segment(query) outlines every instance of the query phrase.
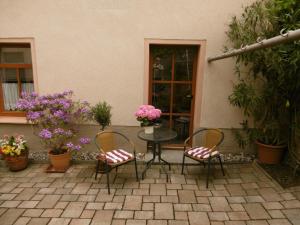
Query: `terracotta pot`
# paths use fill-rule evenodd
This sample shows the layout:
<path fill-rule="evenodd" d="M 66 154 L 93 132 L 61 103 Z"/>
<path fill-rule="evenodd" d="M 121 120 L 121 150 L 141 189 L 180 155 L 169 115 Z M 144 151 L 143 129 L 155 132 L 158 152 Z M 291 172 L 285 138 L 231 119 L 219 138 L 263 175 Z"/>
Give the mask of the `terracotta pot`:
<path fill-rule="evenodd" d="M 9 170 L 14 171 L 19 171 L 25 169 L 28 165 L 28 152 L 27 152 L 23 155 L 21 155 L 16 157 L 6 156 L 5 159 L 6 165 L 8 166 Z"/>
<path fill-rule="evenodd" d="M 257 141 L 256 142 L 256 143 L 258 147 L 258 158 L 259 162 L 266 164 L 279 164 L 283 156 L 286 146 L 282 145 L 283 146 L 276 146 L 263 144 Z"/>
<path fill-rule="evenodd" d="M 48 156 L 51 164 L 55 170 L 62 171 L 66 170 L 70 165 L 71 157 L 71 153 L 69 151 L 65 153 L 56 155 L 52 154 L 50 150 L 48 153 Z"/>

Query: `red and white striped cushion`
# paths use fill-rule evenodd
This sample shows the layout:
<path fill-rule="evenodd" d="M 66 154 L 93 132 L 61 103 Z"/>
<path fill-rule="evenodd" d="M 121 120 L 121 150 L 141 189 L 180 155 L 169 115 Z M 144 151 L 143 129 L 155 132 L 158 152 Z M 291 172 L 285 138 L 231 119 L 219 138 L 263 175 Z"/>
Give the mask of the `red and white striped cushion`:
<path fill-rule="evenodd" d="M 206 159 L 210 157 L 208 156 L 215 156 L 219 154 L 218 150 L 217 152 L 216 150 L 211 152 L 209 148 L 203 147 L 196 147 L 194 148 L 193 148 L 186 150 L 186 154 L 193 157 L 201 159 Z"/>
<path fill-rule="evenodd" d="M 130 160 L 134 158 L 132 154 L 122 149 L 116 149 L 118 150 L 113 150 L 110 152 L 106 152 L 106 154 L 101 153 L 98 158 L 101 160 L 105 160 L 106 159 L 109 164 L 116 164 L 124 162 Z"/>

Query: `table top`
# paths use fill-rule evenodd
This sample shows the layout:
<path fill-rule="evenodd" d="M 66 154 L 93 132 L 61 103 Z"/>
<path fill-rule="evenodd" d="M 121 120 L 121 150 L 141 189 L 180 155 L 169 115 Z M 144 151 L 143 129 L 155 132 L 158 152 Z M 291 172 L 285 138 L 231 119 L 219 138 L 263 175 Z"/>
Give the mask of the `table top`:
<path fill-rule="evenodd" d="M 148 141 L 157 143 L 167 141 L 169 141 L 176 138 L 177 136 L 177 132 L 169 128 L 154 128 L 154 133 L 152 134 L 145 134 L 144 130 L 140 130 L 137 135 L 138 137 L 139 138 L 145 141 Z"/>

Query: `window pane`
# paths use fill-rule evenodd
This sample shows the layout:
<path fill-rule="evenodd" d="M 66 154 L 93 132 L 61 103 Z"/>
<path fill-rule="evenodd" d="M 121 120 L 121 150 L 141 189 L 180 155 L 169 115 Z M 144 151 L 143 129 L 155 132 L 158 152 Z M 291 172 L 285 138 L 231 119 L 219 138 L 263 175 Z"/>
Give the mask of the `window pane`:
<path fill-rule="evenodd" d="M 182 116 L 174 116 L 173 119 L 173 129 L 177 131 L 178 136 L 177 137 L 178 140 L 183 141 L 189 136 L 189 135 L 190 117 Z"/>
<path fill-rule="evenodd" d="M 196 57 L 197 48 L 195 47 L 181 47 L 177 49 L 176 48 L 175 59 L 175 69 L 174 80 L 181 81 L 191 81 L 193 76 L 193 67 L 194 57 Z"/>
<path fill-rule="evenodd" d="M 7 111 L 12 111 L 16 110 L 16 104 L 19 98 L 19 88 L 17 78 L 17 70 L 15 69 L 1 69 L 0 72 L 1 83 L 2 87 L 4 104 L 4 110 Z"/>
<path fill-rule="evenodd" d="M 192 95 L 192 85 L 190 84 L 174 84 L 174 90 L 173 109 L 173 113 L 190 113 L 191 109 Z"/>
<path fill-rule="evenodd" d="M 160 110 L 164 113 L 168 113 L 170 110 L 170 84 L 153 84 L 152 91 L 152 105 L 153 105 L 157 108 L 162 109 Z"/>
<path fill-rule="evenodd" d="M 30 47 L 23 46 L 19 46 L 19 47 L 15 45 L 9 46 L 11 45 L 3 46 L 0 45 L 0 63 L 5 64 L 30 64 L 32 63 L 31 58 L 31 54 Z"/>
<path fill-rule="evenodd" d="M 150 48 L 153 58 L 153 64 L 152 68 L 153 74 L 153 80 L 171 80 L 172 76 L 172 50 L 169 48 L 165 47 L 152 46 L 151 49 Z"/>
<path fill-rule="evenodd" d="M 19 71 L 20 75 L 21 85 L 22 92 L 30 93 L 34 91 L 33 78 L 32 69 L 20 69 Z"/>

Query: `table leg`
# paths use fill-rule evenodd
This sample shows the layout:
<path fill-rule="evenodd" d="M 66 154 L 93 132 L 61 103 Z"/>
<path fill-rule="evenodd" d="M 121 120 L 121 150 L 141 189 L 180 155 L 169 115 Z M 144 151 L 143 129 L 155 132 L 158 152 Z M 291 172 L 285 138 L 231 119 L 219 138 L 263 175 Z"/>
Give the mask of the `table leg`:
<path fill-rule="evenodd" d="M 164 173 L 166 174 L 166 181 L 167 183 L 169 179 L 168 178 L 169 174 L 168 176 L 168 173 L 165 168 L 165 164 L 169 165 L 169 171 L 170 169 L 170 164 L 166 161 L 161 158 L 161 147 L 160 143 L 156 144 L 158 145 L 158 153 L 159 163 L 162 162 L 163 162 L 161 165 L 162 168 Z"/>
<path fill-rule="evenodd" d="M 147 163 L 146 161 L 146 166 L 143 172 L 142 173 L 142 179 L 144 179 L 145 175 L 145 174 L 147 171 L 151 166 L 155 160 L 156 156 L 156 144 L 154 143 L 152 143 L 152 152 L 153 156 L 152 159 L 150 159 Z"/>

